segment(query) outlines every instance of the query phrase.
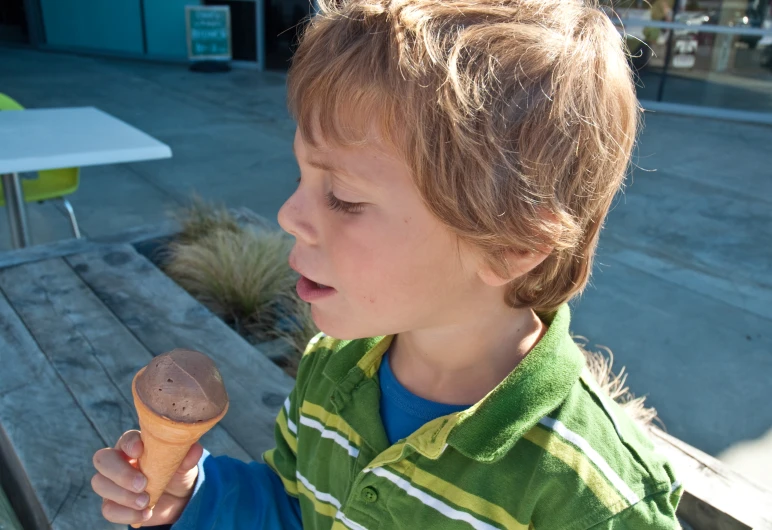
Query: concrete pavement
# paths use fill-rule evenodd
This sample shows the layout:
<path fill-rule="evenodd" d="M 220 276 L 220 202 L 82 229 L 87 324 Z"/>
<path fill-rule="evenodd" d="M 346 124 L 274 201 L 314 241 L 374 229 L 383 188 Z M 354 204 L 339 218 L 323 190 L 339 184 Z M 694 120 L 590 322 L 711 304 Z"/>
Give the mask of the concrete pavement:
<path fill-rule="evenodd" d="M 670 433 L 711 454 L 723 455 L 744 473 L 772 487 L 772 476 L 759 471 L 772 462 L 772 407 L 769 403 L 772 381 L 772 128 L 648 113 L 632 176 L 610 215 L 601 243 L 592 285 L 575 305 L 574 332 L 613 350 L 617 368 L 627 365 L 631 389 L 655 406 Z M 297 169 L 290 150 L 294 127 L 285 109 L 284 75 L 242 69 L 219 75 L 193 74 L 182 66 L 44 53 L 23 49 L 0 48 L 0 89 L 29 107 L 97 106 L 169 144 L 175 153 L 171 160 L 83 168 L 81 189 L 71 198 L 85 234 L 91 237 L 115 233 L 138 225 L 161 222 L 168 211 L 184 203 L 192 192 L 233 207 L 245 206 L 271 219 L 294 188 Z M 52 204 L 29 205 L 33 239 L 37 244 L 69 236 L 66 219 Z M 5 213 L 0 214 L 0 249 L 9 247 Z"/>

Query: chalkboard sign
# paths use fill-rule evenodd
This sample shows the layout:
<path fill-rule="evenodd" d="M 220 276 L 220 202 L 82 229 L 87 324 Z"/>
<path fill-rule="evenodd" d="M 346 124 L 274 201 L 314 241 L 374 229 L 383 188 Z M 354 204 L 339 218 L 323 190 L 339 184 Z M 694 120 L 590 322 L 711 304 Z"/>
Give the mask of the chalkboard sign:
<path fill-rule="evenodd" d="M 186 6 L 186 17 L 188 56 L 189 60 L 230 60 L 232 55 L 231 46 L 231 34 L 230 11 L 228 6 Z"/>

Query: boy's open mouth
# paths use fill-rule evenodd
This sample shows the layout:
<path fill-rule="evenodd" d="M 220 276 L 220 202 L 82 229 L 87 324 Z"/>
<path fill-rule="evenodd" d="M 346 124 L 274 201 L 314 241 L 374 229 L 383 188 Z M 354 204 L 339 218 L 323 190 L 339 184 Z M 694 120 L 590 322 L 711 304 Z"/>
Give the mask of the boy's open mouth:
<path fill-rule="evenodd" d="M 304 276 L 301 276 L 297 283 L 296 289 L 298 294 L 301 299 L 309 303 L 334 294 L 337 291 L 331 287 L 314 281 Z"/>

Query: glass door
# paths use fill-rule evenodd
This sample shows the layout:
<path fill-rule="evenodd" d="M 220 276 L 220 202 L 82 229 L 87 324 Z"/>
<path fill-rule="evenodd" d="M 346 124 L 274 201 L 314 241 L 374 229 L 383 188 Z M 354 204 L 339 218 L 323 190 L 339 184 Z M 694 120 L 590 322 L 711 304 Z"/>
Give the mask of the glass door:
<path fill-rule="evenodd" d="M 0 41 L 28 43 L 29 41 L 27 20 L 24 7 L 24 0 L 0 0 Z"/>
<path fill-rule="evenodd" d="M 604 0 L 604 8 L 625 38 L 638 79 L 638 95 L 641 100 L 737 111 L 772 114 L 772 8 L 768 0 Z"/>
<path fill-rule="evenodd" d="M 253 62 L 257 61 L 257 30 L 256 13 L 257 5 L 255 0 L 205 0 L 204 5 L 224 5 L 230 7 L 232 51 L 232 59 L 238 61 L 246 61 Z"/>
<path fill-rule="evenodd" d="M 313 4 L 308 0 L 263 0 L 265 8 L 265 24 L 266 68 L 276 70 L 286 70 L 289 66 L 291 58 L 305 23 L 313 8 Z"/>

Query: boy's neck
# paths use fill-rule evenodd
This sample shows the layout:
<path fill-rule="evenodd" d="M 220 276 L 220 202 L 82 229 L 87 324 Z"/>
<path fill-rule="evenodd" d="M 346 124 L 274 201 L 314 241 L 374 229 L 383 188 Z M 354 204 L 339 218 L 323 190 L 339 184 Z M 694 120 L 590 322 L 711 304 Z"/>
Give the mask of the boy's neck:
<path fill-rule="evenodd" d="M 479 314 L 448 326 L 404 332 L 395 337 L 390 349 L 389 358 L 390 365 L 397 380 L 411 392 L 423 398 L 442 403 L 463 405 L 476 403 L 506 378 L 543 336 L 547 328 L 532 310 L 507 308 L 487 314 Z"/>

